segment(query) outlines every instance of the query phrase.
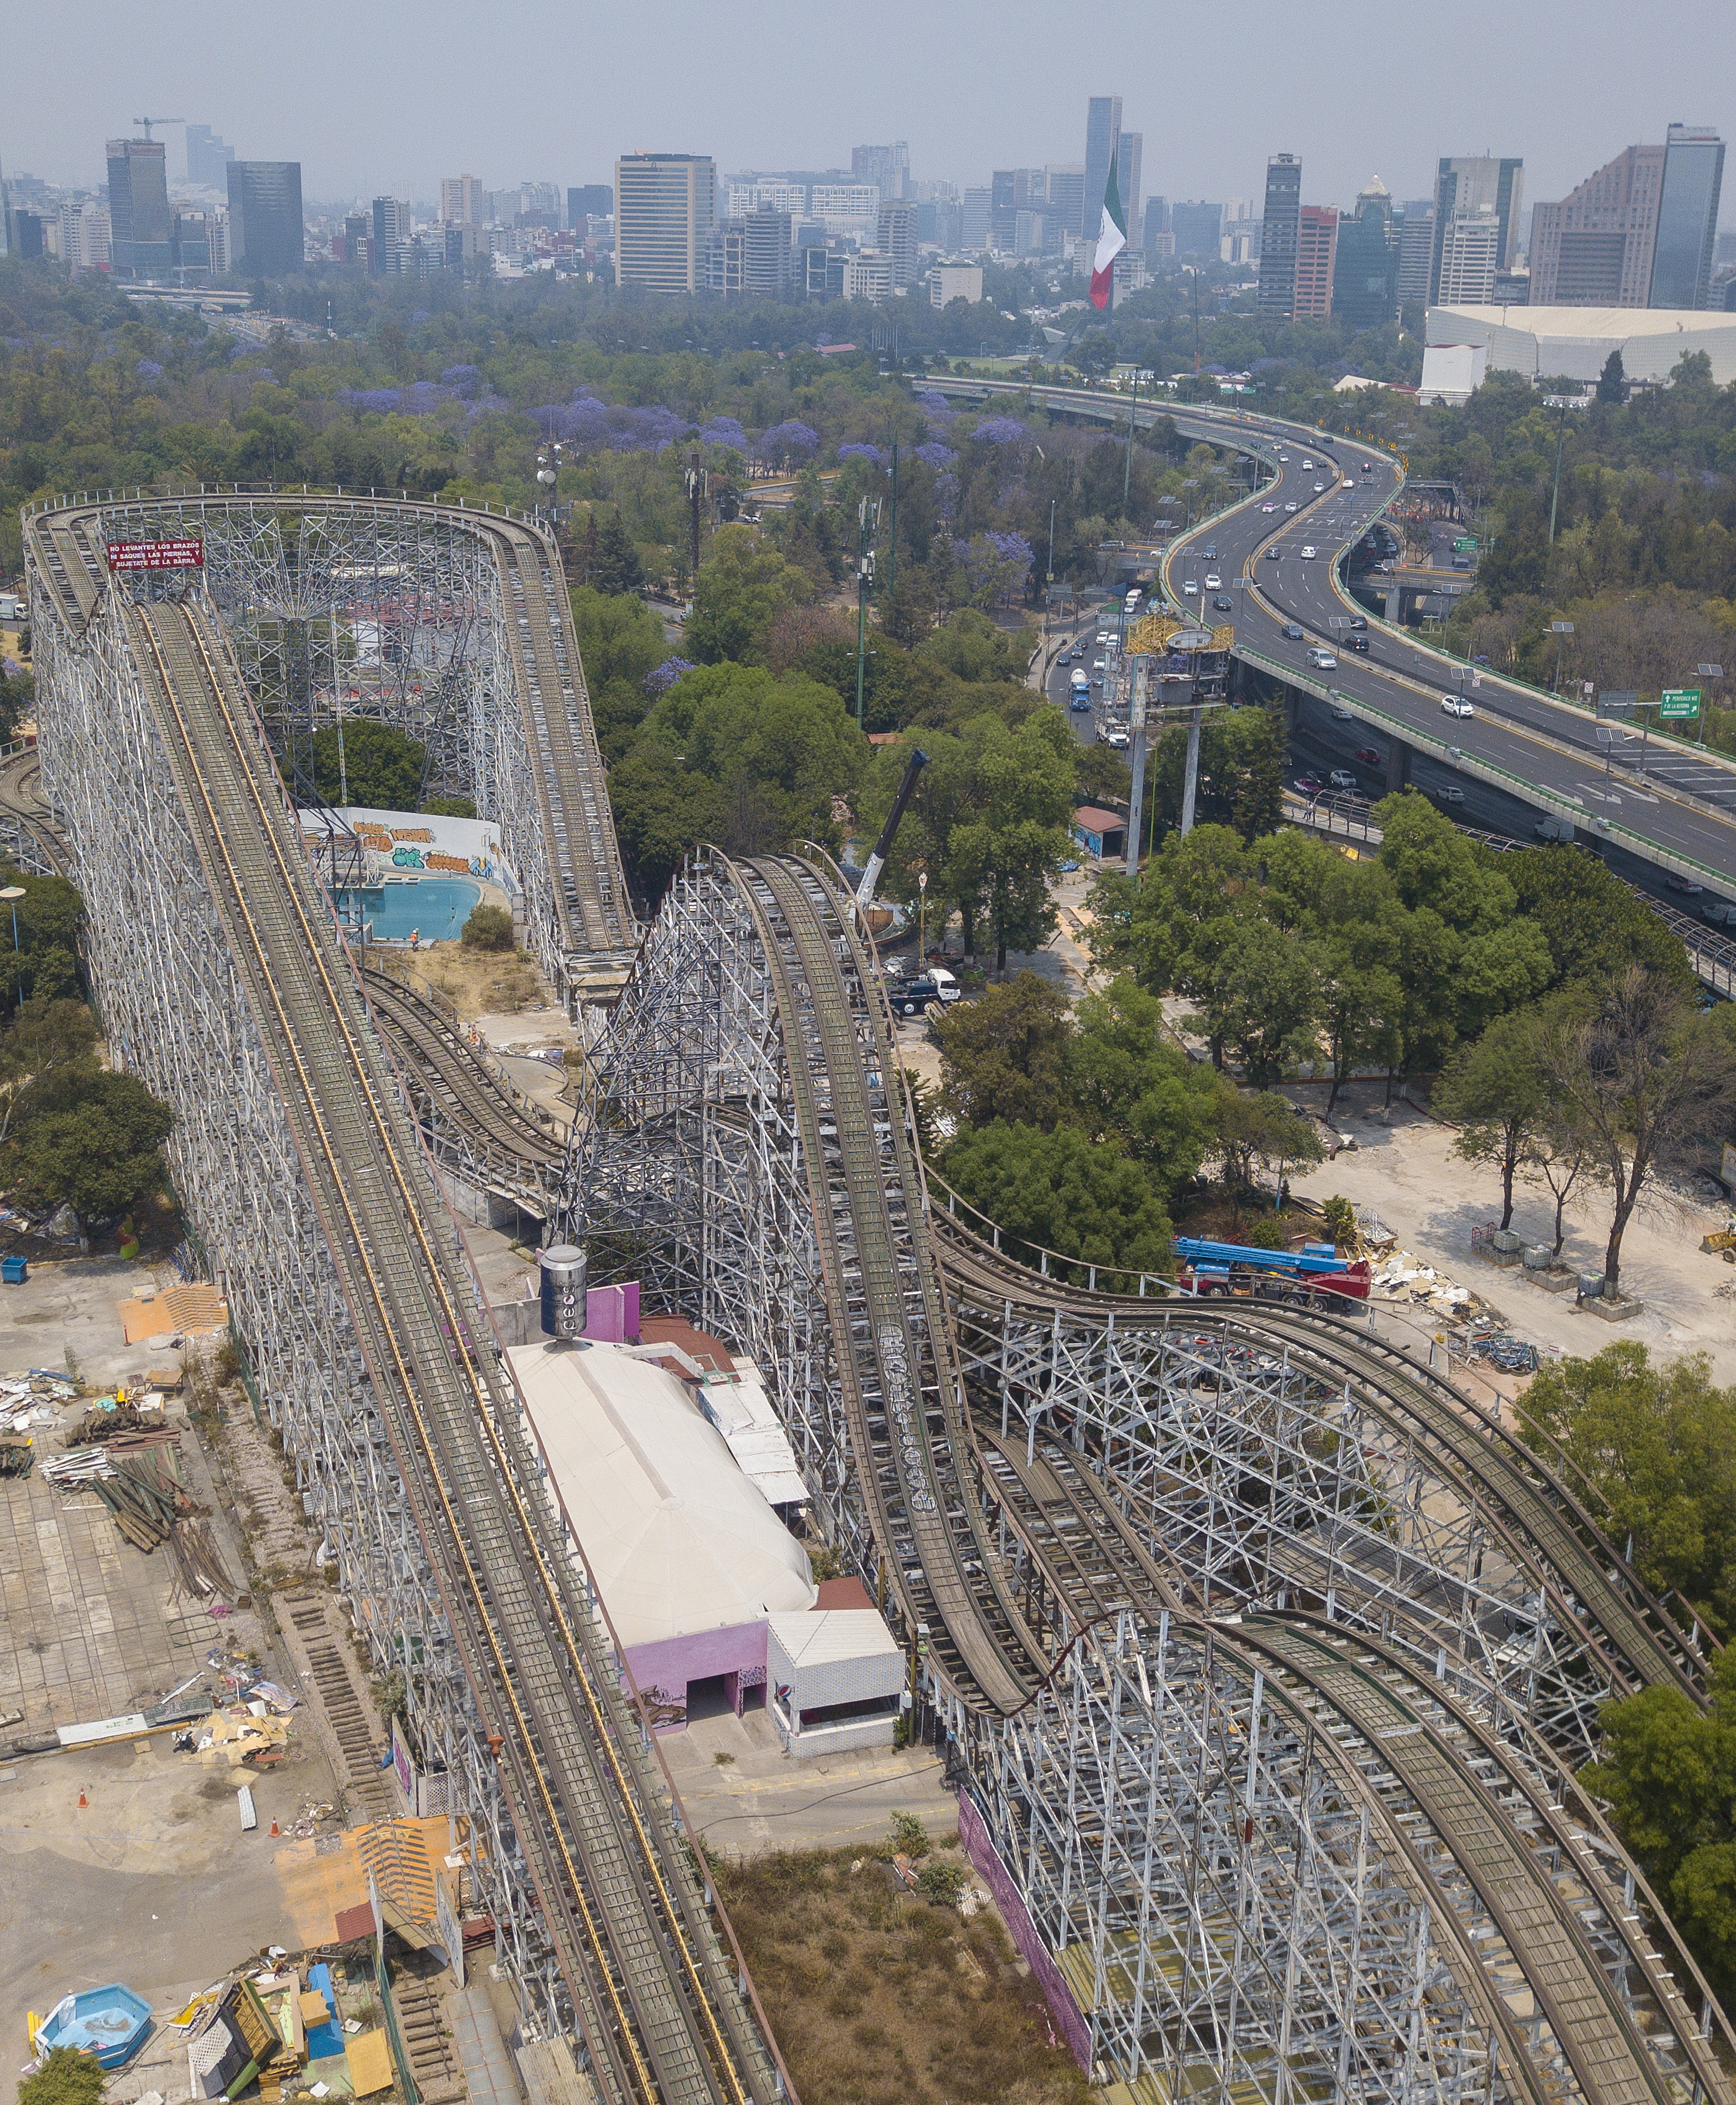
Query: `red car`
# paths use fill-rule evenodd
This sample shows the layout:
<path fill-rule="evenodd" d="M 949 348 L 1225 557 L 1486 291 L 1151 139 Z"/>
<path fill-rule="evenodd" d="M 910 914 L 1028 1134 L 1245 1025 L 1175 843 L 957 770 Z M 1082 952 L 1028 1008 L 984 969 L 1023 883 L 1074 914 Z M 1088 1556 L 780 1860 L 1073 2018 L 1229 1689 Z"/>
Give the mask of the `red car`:
<path fill-rule="evenodd" d="M 1382 764 L 1383 757 L 1377 749 L 1368 746 L 1355 749 L 1354 758 L 1366 765 L 1377 766 Z"/>

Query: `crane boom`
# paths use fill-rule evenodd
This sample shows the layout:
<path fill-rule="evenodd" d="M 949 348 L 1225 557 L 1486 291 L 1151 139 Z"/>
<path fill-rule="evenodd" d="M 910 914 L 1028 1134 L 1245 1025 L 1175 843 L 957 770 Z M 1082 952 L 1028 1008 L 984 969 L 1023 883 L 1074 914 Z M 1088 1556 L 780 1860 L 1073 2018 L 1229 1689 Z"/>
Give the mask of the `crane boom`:
<path fill-rule="evenodd" d="M 897 831 L 921 770 L 929 763 L 929 756 L 919 748 L 914 749 L 881 834 L 866 865 L 854 898 L 859 912 L 871 905 Z"/>

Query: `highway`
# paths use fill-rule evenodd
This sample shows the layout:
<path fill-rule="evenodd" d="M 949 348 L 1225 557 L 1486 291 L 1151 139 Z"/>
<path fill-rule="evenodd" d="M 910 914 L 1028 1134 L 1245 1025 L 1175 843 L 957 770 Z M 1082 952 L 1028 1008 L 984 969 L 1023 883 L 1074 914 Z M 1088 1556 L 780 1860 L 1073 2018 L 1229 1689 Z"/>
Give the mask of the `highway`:
<path fill-rule="evenodd" d="M 1233 605 L 1237 656 L 1349 714 L 1344 765 L 1354 743 L 1380 750 L 1382 770 L 1395 744 L 1435 763 L 1419 786 L 1448 783 L 1502 798 L 1510 832 L 1515 803 L 1568 817 L 1610 850 L 1736 894 L 1736 764 L 1672 741 L 1650 741 L 1645 781 L 1636 778 L 1637 740 L 1617 758 L 1609 785 L 1593 720 L 1582 710 L 1479 669 L 1463 667 L 1386 627 L 1344 589 L 1337 560 L 1362 536 L 1403 485 L 1403 469 L 1389 452 L 1253 413 L 1159 404 L 1136 413 L 1141 424 L 1171 416 L 1183 436 L 1256 453 L 1276 477 L 1252 498 L 1172 542 L 1163 570 L 1168 597 L 1177 610 L 1201 605 L 1182 588 L 1190 577 L 1209 603 L 1204 576 L 1216 574 Z M 940 378 L 922 384 L 953 395 L 1026 392 L 1038 406 L 1127 427 L 1130 404 L 1087 390 Z M 1366 659 L 1338 647 L 1348 619 L 1360 613 L 1369 619 L 1370 650 Z M 1475 713 L 1468 720 L 1449 716 L 1440 707 L 1447 693 L 1467 696 Z M 1328 647 L 1339 662 L 1329 671 L 1310 664 L 1308 651 Z M 1282 634 L 1286 623 L 1302 629 L 1300 638 Z"/>

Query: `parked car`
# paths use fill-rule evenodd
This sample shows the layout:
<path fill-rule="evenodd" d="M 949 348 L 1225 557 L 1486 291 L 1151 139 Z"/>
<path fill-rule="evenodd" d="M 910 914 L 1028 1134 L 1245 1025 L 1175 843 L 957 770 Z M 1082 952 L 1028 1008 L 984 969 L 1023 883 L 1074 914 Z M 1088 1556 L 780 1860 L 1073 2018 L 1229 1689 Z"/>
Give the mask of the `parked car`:
<path fill-rule="evenodd" d="M 1465 697 L 1455 695 L 1443 695 L 1441 701 L 1442 712 L 1457 718 L 1472 718 L 1475 714 L 1474 705 Z"/>

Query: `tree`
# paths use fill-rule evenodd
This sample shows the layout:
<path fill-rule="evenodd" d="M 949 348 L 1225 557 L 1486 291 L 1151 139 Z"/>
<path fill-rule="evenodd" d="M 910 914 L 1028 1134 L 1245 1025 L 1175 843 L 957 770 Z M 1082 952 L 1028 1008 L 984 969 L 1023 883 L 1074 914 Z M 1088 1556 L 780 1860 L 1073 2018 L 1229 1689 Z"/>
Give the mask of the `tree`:
<path fill-rule="evenodd" d="M 1611 351 L 1604 363 L 1596 385 L 1595 399 L 1599 403 L 1620 404 L 1627 400 L 1624 364 L 1620 348 L 1617 347 Z"/>
<path fill-rule="evenodd" d="M 1216 1151 L 1221 1158 L 1226 1183 L 1244 1185 L 1252 1183 L 1256 1163 L 1269 1172 L 1281 1174 L 1283 1167 L 1310 1165 L 1323 1159 L 1324 1149 L 1314 1123 L 1297 1112 L 1277 1093 L 1241 1091 L 1225 1081 L 1221 1084 L 1216 1114 Z"/>
<path fill-rule="evenodd" d="M 618 505 L 610 518 L 597 534 L 594 556 L 591 553 L 587 535 L 586 583 L 602 594 L 637 593 L 645 583 L 643 566 L 637 548 L 627 534 Z"/>
<path fill-rule="evenodd" d="M 1636 1204 L 1659 1171 L 1688 1167 L 1716 1132 L 1736 1097 L 1736 1012 L 1699 1012 L 1670 985 L 1636 964 L 1626 969 L 1595 1007 L 1564 1009 L 1537 1037 L 1537 1069 L 1611 1186 L 1612 1216 L 1604 1266 L 1604 1295 L 1618 1298 L 1622 1239 Z"/>
<path fill-rule="evenodd" d="M 78 996 L 78 940 L 83 901 L 76 887 L 65 878 L 7 869 L 2 880 L 7 886 L 22 887 L 25 896 L 16 902 L 17 945 L 4 983 L 16 1006 L 20 998 L 50 1001 Z"/>
<path fill-rule="evenodd" d="M 611 595 L 581 585 L 570 592 L 578 641 L 599 740 L 611 763 L 622 756 L 650 702 L 645 681 L 668 655 L 668 645 L 661 619 L 636 594 Z"/>
<path fill-rule="evenodd" d="M 314 735 L 312 774 L 319 798 L 336 807 L 346 798 L 349 806 L 399 812 L 415 812 L 420 802 L 426 748 L 394 726 L 359 717 L 323 727 Z"/>
<path fill-rule="evenodd" d="M 1281 1075 L 1286 1066 L 1314 1050 L 1319 985 L 1315 965 L 1303 946 L 1287 938 L 1267 921 L 1252 921 L 1236 930 L 1211 973 L 1200 1011 L 1217 1065 L 1226 1051 L 1240 1064 L 1250 1085 L 1264 1089 Z"/>
<path fill-rule="evenodd" d="M 1587 1359 L 1568 1359 L 1535 1375 L 1520 1401 L 1521 1432 L 1542 1453 L 1556 1441 L 1600 1494 L 1609 1513 L 1609 1531 L 1620 1548 L 1631 1539 L 1632 1559 L 1646 1583 L 1661 1596 L 1675 1590 L 1718 1631 L 1728 1631 L 1736 1620 L 1736 1390 L 1714 1385 L 1710 1361 L 1701 1355 L 1656 1365 L 1641 1343 L 1623 1339 Z"/>
<path fill-rule="evenodd" d="M 776 545 L 743 524 L 728 524 L 718 529 L 695 583 L 692 613 L 683 632 L 687 651 L 703 665 L 728 660 L 750 662 L 761 657 L 774 618 L 783 608 L 804 605 L 813 595 L 812 581 L 801 568 L 788 561 Z"/>
<path fill-rule="evenodd" d="M 654 911 L 666 887 L 687 854 L 712 831 L 717 796 L 716 786 L 658 745 L 649 744 L 633 751 L 609 771 L 607 786 L 619 846 L 634 895 Z"/>
<path fill-rule="evenodd" d="M 100 1037 L 94 1016 L 84 1003 L 70 999 L 36 999 L 25 1001 L 0 1040 L 0 1143 L 4 1143 L 16 1118 L 22 1113 L 33 1091 L 38 1097 L 71 1070 L 96 1071 L 96 1051 Z"/>
<path fill-rule="evenodd" d="M 1352 943 L 1341 937 L 1316 946 L 1314 954 L 1318 978 L 1318 1017 L 1328 1043 L 1332 1068 L 1332 1079 L 1325 1114 L 1330 1118 L 1344 1084 L 1358 1065 L 1373 1060 L 1389 1068 L 1397 1056 L 1403 991 L 1396 976 L 1381 963 L 1360 962 Z"/>
<path fill-rule="evenodd" d="M 1073 738 L 1060 712 L 1044 708 L 1011 732 L 994 719 L 971 727 L 979 733 L 968 795 L 974 809 L 967 820 L 953 826 L 946 840 L 944 865 L 945 890 L 960 901 L 969 954 L 977 914 L 985 915 L 993 932 L 997 970 L 1004 970 L 1010 949 L 1035 951 L 1052 935 L 1055 918 L 1051 887 L 1072 845 L 1068 827 L 1074 806 Z"/>
<path fill-rule="evenodd" d="M 1196 1172 L 1214 1142 L 1219 1086 L 1212 1069 L 1191 1061 L 1164 1031 L 1161 1004 L 1125 973 L 1101 993 L 1088 996 L 1078 1007 L 1078 1031 L 1069 1047 L 1068 1069 L 1072 1118 L 1095 1138 L 1117 1141 L 1133 1159 L 1145 1166 L 1166 1194 Z"/>
<path fill-rule="evenodd" d="M 1502 858 L 1502 874 L 1513 887 L 1516 912 L 1537 927 L 1548 945 L 1558 982 L 1581 981 L 1601 987 L 1617 977 L 1629 964 L 1640 963 L 1684 994 L 1694 992 L 1696 983 L 1680 938 L 1601 861 L 1571 845 L 1553 844 L 1527 848 Z"/>
<path fill-rule="evenodd" d="M 42 2066 L 25 2077 L 17 2086 L 18 2105 L 100 2105 L 106 2077 L 99 2063 L 91 2056 L 74 2047 L 52 2048 Z"/>
<path fill-rule="evenodd" d="M 963 1123 L 980 1128 L 997 1121 L 1050 1131 L 1069 1110 L 1069 1056 L 1075 1035 L 1064 992 L 1033 972 L 1025 970 L 1002 985 L 988 988 L 980 998 L 941 1012 L 934 1027 L 942 1050 L 944 1102 Z"/>
<path fill-rule="evenodd" d="M 947 1150 L 941 1166 L 946 1177 L 969 1201 L 999 1225 L 1011 1246 L 1028 1255 L 1046 1248 L 1078 1262 L 1125 1271 L 1173 1272 L 1172 1226 L 1148 1173 L 1111 1143 L 1094 1142 L 1076 1128 L 1061 1124 L 1047 1133 L 1033 1125 L 998 1124 L 962 1129 Z"/>
<path fill-rule="evenodd" d="M 103 1070 L 72 1069 L 21 1120 L 15 1121 L 0 1156 L 0 1178 L 27 1208 L 44 1210 L 65 1203 L 82 1220 L 115 1217 L 161 1187 L 166 1173 L 159 1147 L 174 1123 L 174 1113 L 133 1075 Z"/>
<path fill-rule="evenodd" d="M 1502 1196 L 1502 1229 L 1511 1227 L 1514 1203 L 1514 1182 L 1551 1110 L 1551 1097 L 1537 1065 L 1535 1029 L 1531 1017 L 1514 1015 L 1497 1019 L 1474 1044 L 1462 1048 L 1451 1061 L 1433 1096 L 1436 1110 L 1461 1128 L 1453 1151 L 1465 1160 L 1492 1165 L 1499 1174 Z"/>
<path fill-rule="evenodd" d="M 460 941 L 465 947 L 481 951 L 497 952 L 510 950 L 514 947 L 512 915 L 502 908 L 484 903 L 474 908 L 463 925 Z"/>

